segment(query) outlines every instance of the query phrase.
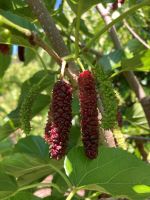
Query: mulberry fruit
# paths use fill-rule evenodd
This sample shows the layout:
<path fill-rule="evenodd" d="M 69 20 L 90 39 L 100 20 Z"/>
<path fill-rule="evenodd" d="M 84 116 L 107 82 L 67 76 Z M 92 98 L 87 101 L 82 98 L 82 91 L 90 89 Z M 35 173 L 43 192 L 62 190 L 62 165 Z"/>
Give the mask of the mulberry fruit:
<path fill-rule="evenodd" d="M 35 85 L 33 85 L 29 91 L 21 106 L 20 111 L 20 119 L 21 127 L 27 135 L 28 134 L 29 134 L 31 130 L 30 119 L 31 121 L 32 107 L 34 102 L 39 92 L 39 85 L 37 84 Z"/>
<path fill-rule="evenodd" d="M 68 139 L 69 137 L 69 129 L 71 128 L 72 114 L 71 104 L 72 100 L 72 89 L 71 85 L 62 80 L 59 81 L 55 83 L 52 96 L 52 101 L 48 115 L 48 120 L 45 129 L 45 141 L 49 144 L 50 148 L 50 154 L 51 158 L 53 158 L 57 160 L 61 159 L 66 153 Z"/>
<path fill-rule="evenodd" d="M 18 46 L 18 57 L 20 61 L 24 62 L 25 60 L 25 47 L 21 46 Z"/>
<path fill-rule="evenodd" d="M 0 52 L 5 55 L 8 55 L 9 53 L 9 46 L 6 44 L 0 44 Z"/>
<path fill-rule="evenodd" d="M 99 136 L 98 119 L 97 100 L 97 95 L 96 91 L 94 78 L 90 71 L 87 70 L 81 73 L 80 73 L 78 81 L 79 85 L 79 93 L 80 105 L 81 119 L 82 139 L 84 145 L 86 156 L 91 159 L 93 159 L 97 157 L 98 153 L 98 144 Z"/>
<path fill-rule="evenodd" d="M 106 130 L 114 128 L 114 127 L 116 124 L 116 119 L 117 113 L 118 103 L 115 92 L 114 92 L 111 80 L 110 80 L 101 67 L 102 66 L 98 66 L 93 70 L 96 78 L 97 86 L 100 96 L 102 103 L 103 109 L 102 116 L 101 127 L 105 129 Z"/>

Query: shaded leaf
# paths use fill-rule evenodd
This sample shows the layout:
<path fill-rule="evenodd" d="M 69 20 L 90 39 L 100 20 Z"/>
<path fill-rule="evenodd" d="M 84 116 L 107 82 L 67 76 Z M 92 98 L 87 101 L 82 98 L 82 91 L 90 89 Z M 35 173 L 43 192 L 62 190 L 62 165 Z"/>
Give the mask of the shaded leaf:
<path fill-rule="evenodd" d="M 10 195 L 16 191 L 18 187 L 17 188 L 17 184 L 15 178 L 9 175 L 8 175 L 1 171 L 0 174 L 0 199 L 2 199 L 9 196 Z"/>
<path fill-rule="evenodd" d="M 20 192 L 18 193 L 14 196 L 9 199 L 10 200 L 38 200 L 42 199 L 35 196 L 31 193 L 26 191 L 22 191 L 24 192 Z"/>

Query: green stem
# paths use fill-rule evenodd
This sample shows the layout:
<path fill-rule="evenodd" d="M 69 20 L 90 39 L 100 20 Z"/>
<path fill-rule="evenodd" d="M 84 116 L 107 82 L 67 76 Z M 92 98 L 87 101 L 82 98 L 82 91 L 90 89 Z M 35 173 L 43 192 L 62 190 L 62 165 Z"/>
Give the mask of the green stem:
<path fill-rule="evenodd" d="M 80 59 L 80 58 L 75 59 L 77 60 L 77 62 L 79 65 L 82 71 L 84 71 L 85 70 L 83 65 Z"/>
<path fill-rule="evenodd" d="M 100 36 L 111 28 L 111 27 L 125 18 L 129 15 L 133 13 L 138 9 L 148 5 L 150 5 L 150 1 L 148 0 L 146 0 L 142 2 L 137 4 L 134 6 L 133 6 L 125 12 L 115 19 L 110 23 L 103 28 L 102 30 L 98 31 L 94 37 L 87 43 L 86 47 L 81 50 L 84 51 L 84 49 L 88 47 L 88 48 L 92 46 L 92 45 Z"/>
<path fill-rule="evenodd" d="M 75 194 L 77 190 L 75 189 L 73 189 L 70 193 L 66 199 L 67 200 L 71 200 Z"/>
<path fill-rule="evenodd" d="M 64 180 L 70 189 L 72 186 L 72 185 L 69 179 L 68 178 L 62 171 L 58 169 L 54 166 L 50 164 L 48 165 L 57 172 L 59 173 L 59 174 Z"/>
<path fill-rule="evenodd" d="M 83 4 L 82 0 L 79 0 L 77 8 L 78 8 L 77 11 L 76 27 L 75 30 L 75 51 L 76 59 L 78 57 L 79 53 L 79 37 L 80 23 L 81 12 L 82 6 L 82 2 Z"/>
<path fill-rule="evenodd" d="M 37 184 L 33 184 L 26 186 L 23 187 L 18 189 L 18 190 L 9 196 L 3 198 L 2 200 L 4 200 L 16 195 L 17 193 L 25 190 L 31 189 L 37 187 L 43 187 L 41 188 L 50 187 L 54 187 L 59 193 L 63 193 L 63 192 L 56 184 L 52 183 L 35 183 Z"/>
<path fill-rule="evenodd" d="M 56 184 L 52 183 L 36 183 L 38 184 L 34 184 L 22 187 L 23 188 L 18 189 L 18 192 L 25 190 L 26 190 L 37 187 L 54 187 L 59 193 L 63 193 L 63 192 Z"/>
<path fill-rule="evenodd" d="M 49 74 L 48 73 L 48 70 L 46 65 L 41 57 L 38 52 L 34 49 L 32 49 L 35 53 L 41 62 L 42 65 L 45 71 L 45 73 Z"/>

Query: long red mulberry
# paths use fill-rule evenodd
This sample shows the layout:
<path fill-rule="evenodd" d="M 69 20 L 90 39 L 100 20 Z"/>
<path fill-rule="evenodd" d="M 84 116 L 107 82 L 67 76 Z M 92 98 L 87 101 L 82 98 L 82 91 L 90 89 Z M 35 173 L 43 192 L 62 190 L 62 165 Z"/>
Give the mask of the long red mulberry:
<path fill-rule="evenodd" d="M 86 154 L 88 158 L 93 159 L 97 157 L 98 153 L 98 142 L 99 138 L 98 119 L 97 100 L 97 95 L 96 91 L 94 78 L 90 71 L 87 70 L 81 73 L 80 73 L 78 81 L 79 85 L 79 93 L 80 105 L 81 119 L 82 139 L 84 145 L 85 151 Z"/>
<path fill-rule="evenodd" d="M 60 159 L 66 154 L 67 144 L 69 136 L 69 129 L 71 128 L 72 114 L 71 104 L 72 100 L 72 89 L 71 85 L 62 80 L 55 83 L 57 84 L 54 85 L 52 97 L 52 101 L 48 115 L 48 120 L 45 129 L 45 140 L 50 146 L 50 156 L 55 159 L 59 160 Z"/>

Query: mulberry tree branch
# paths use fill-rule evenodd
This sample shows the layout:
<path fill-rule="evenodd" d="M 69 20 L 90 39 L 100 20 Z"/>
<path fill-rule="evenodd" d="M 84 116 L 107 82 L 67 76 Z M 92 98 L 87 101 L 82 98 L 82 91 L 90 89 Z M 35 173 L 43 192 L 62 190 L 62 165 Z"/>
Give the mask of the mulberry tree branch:
<path fill-rule="evenodd" d="M 29 5 L 31 9 L 37 17 L 47 36 L 47 37 L 53 48 L 60 57 L 64 57 L 70 54 L 63 40 L 61 35 L 48 11 L 44 4 L 45 3 L 41 0 L 26 0 Z M 78 74 L 78 70 L 77 68 L 73 62 L 70 62 L 69 65 L 68 70 L 70 78 L 74 79 L 72 80 L 77 80 Z"/>
<path fill-rule="evenodd" d="M 150 100 L 148 101 L 145 92 L 139 81 L 135 75 L 132 71 L 126 71 L 128 72 L 123 72 L 123 74 L 124 76 L 131 88 L 135 93 L 140 103 L 143 108 L 147 121 L 150 127 Z M 112 22 L 112 19 L 109 12 L 108 11 L 103 5 L 103 4 L 99 3 L 96 7 L 97 10 L 102 17 L 105 23 L 108 24 Z M 115 26 L 113 26 L 110 30 L 109 34 L 116 49 L 122 49 L 122 46 L 116 31 Z"/>

